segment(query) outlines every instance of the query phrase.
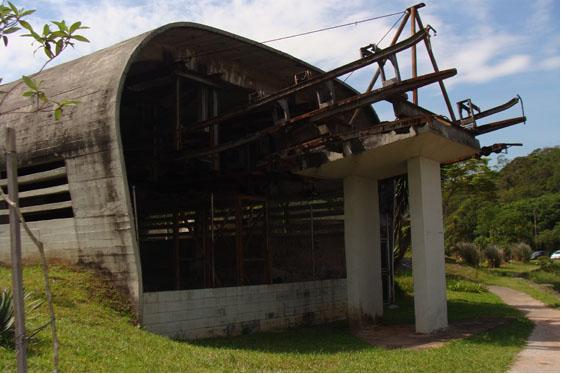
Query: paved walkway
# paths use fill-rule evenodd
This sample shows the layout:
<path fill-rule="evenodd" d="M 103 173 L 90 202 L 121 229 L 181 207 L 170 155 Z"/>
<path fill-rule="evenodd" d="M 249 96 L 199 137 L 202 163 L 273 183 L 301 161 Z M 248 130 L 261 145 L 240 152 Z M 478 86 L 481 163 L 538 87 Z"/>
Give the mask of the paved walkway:
<path fill-rule="evenodd" d="M 526 317 L 536 325 L 528 338 L 527 345 L 518 355 L 510 371 L 511 372 L 560 372 L 560 311 L 546 306 L 542 303 L 523 293 L 507 288 L 495 286 L 488 286 L 489 290 L 500 297 L 504 303 L 515 307 L 525 313 Z"/>

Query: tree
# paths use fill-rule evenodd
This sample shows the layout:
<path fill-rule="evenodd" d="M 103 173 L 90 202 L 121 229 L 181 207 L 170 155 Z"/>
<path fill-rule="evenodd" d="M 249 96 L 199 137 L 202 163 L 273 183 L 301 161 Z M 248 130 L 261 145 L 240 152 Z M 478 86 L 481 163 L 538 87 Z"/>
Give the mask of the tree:
<path fill-rule="evenodd" d="M 69 46 L 73 47 L 76 42 L 88 42 L 88 39 L 75 32 L 88 28 L 77 21 L 68 26 L 65 21 L 54 21 L 41 27 L 39 31 L 30 24 L 26 19 L 36 11 L 19 8 L 10 2 L 3 1 L 0 7 L 0 38 L 5 48 L 9 46 L 9 38 L 20 31 L 27 32 L 21 36 L 31 38 L 37 50 L 42 50 L 47 59 L 37 73 L 28 76 L 24 75 L 20 81 L 11 87 L 8 91 L 0 92 L 0 117 L 11 112 L 3 110 L 3 105 L 7 97 L 18 87 L 23 84 L 28 88 L 22 95 L 37 102 L 37 111 L 53 111 L 55 120 L 60 118 L 65 107 L 78 104 L 78 101 L 69 99 L 55 100 L 51 98 L 42 90 L 42 82 L 36 79 L 37 75 L 46 68 L 49 64 L 63 53 Z M 38 249 L 40 256 L 45 285 L 45 291 L 49 308 L 50 322 L 53 340 L 53 361 L 54 371 L 58 372 L 58 340 L 56 328 L 56 321 L 50 288 L 47 262 L 42 242 L 36 238 L 28 226 L 17 204 L 6 196 L 2 188 L 0 188 L 0 198 L 15 210 L 24 229 Z"/>

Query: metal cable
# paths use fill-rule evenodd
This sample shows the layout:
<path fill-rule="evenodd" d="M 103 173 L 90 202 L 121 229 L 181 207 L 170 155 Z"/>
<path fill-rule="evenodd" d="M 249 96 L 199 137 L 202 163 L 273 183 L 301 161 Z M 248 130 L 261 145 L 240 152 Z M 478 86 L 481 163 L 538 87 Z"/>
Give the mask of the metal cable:
<path fill-rule="evenodd" d="M 348 23 L 332 26 L 326 27 L 321 29 L 313 30 L 296 34 L 289 35 L 259 42 L 260 44 L 264 44 L 298 37 L 335 29 L 359 24 L 397 15 L 402 14 L 402 17 L 406 12 L 402 11 L 369 18 Z M 238 50 L 240 47 L 229 47 L 215 50 L 211 50 L 206 52 L 197 53 L 190 57 L 196 57 L 212 55 L 217 53 L 224 52 L 232 50 Z"/>
<path fill-rule="evenodd" d="M 308 35 L 316 33 L 335 29 L 355 25 L 362 23 L 369 22 L 375 20 L 393 16 L 406 13 L 403 11 L 401 12 L 397 12 L 380 16 L 374 17 L 369 18 L 344 24 L 337 25 L 315 30 L 305 32 L 286 36 L 268 40 L 260 42 L 263 44 L 293 38 Z"/>
<path fill-rule="evenodd" d="M 379 47 L 378 46 L 389 34 L 396 26 L 404 16 L 407 12 L 406 11 L 402 11 L 404 12 L 396 13 L 394 14 L 399 14 L 401 13 L 401 15 L 387 31 L 375 45 L 375 46 Z M 346 82 L 351 76 L 355 71 L 355 70 L 351 72 L 350 72 L 343 81 L 344 82 Z"/>

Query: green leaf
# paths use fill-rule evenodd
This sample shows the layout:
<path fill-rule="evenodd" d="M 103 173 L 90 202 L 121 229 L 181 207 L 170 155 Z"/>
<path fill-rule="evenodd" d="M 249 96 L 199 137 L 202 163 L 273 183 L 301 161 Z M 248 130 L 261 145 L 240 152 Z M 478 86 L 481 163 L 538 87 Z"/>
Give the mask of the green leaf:
<path fill-rule="evenodd" d="M 32 14 L 36 11 L 32 9 L 29 10 L 26 10 L 20 13 L 20 17 L 24 17 Z"/>
<path fill-rule="evenodd" d="M 85 37 L 81 35 L 72 35 L 71 38 L 82 42 L 86 42 L 89 43 L 90 41 Z"/>
<path fill-rule="evenodd" d="M 27 21 L 23 20 L 19 20 L 19 24 L 23 27 L 29 31 L 33 33 L 34 31 L 32 27 Z"/>
<path fill-rule="evenodd" d="M 31 78 L 27 76 L 23 75 L 22 78 L 22 80 L 26 86 L 27 86 L 34 91 L 36 91 L 38 90 L 38 86 L 36 81 Z"/>
<path fill-rule="evenodd" d="M 69 29 L 69 33 L 72 33 L 80 28 L 81 24 L 81 22 L 79 21 L 71 25 Z"/>
<path fill-rule="evenodd" d="M 62 21 L 52 21 L 52 23 L 56 25 L 59 29 L 61 31 L 67 31 L 67 27 L 65 22 L 64 20 Z"/>
<path fill-rule="evenodd" d="M 18 14 L 18 10 L 15 5 L 10 2 L 8 2 L 9 7 L 10 7 L 14 14 L 15 12 L 16 16 Z"/>
<path fill-rule="evenodd" d="M 45 24 L 43 28 L 43 36 L 45 36 L 49 35 L 51 31 L 49 25 L 47 24 Z"/>
<path fill-rule="evenodd" d="M 64 42 L 62 39 L 60 39 L 56 42 L 55 55 L 57 55 L 58 56 L 62 51 L 63 50 Z"/>
<path fill-rule="evenodd" d="M 11 27 L 3 31 L 3 34 L 10 34 L 15 32 L 21 29 L 20 27 L 14 26 L 15 27 Z"/>
<path fill-rule="evenodd" d="M 51 44 L 46 44 L 44 48 L 43 47 L 44 52 L 49 59 L 53 58 L 54 56 L 51 50 L 50 45 Z"/>
<path fill-rule="evenodd" d="M 22 96 L 27 97 L 31 97 L 35 95 L 35 93 L 36 92 L 29 90 L 25 92 L 24 92 Z"/>
<path fill-rule="evenodd" d="M 61 107 L 68 106 L 75 106 L 81 102 L 78 100 L 64 99 L 59 102 L 59 103 Z"/>
<path fill-rule="evenodd" d="M 62 115 L 62 109 L 59 107 L 54 110 L 54 117 L 56 121 L 60 120 L 60 119 Z"/>

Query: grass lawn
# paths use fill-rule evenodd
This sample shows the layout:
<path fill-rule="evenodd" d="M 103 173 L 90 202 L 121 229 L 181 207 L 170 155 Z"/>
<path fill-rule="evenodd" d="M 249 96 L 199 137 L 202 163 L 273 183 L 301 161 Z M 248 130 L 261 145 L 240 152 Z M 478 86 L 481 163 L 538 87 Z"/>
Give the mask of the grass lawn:
<path fill-rule="evenodd" d="M 446 265 L 446 270 L 449 276 L 454 276 L 471 281 L 488 285 L 495 285 L 509 287 L 525 293 L 549 306 L 559 308 L 560 304 L 560 300 L 559 287 L 559 273 L 548 273 L 539 269 L 538 263 L 525 263 L 515 262 L 504 264 L 499 268 L 491 269 L 483 267 L 478 268 L 478 269 L 454 263 L 454 261 L 449 261 Z M 548 287 L 537 283 L 551 284 L 554 287 Z"/>
<path fill-rule="evenodd" d="M 448 294 L 450 320 L 485 316 L 502 316 L 514 318 L 511 322 L 496 329 L 467 339 L 453 341 L 440 348 L 416 351 L 399 349 L 391 350 L 370 346 L 350 334 L 345 324 L 295 329 L 290 331 L 262 333 L 238 337 L 210 339 L 193 342 L 179 342 L 152 334 L 133 325 L 119 298 L 111 288 L 88 272 L 53 266 L 51 270 L 61 344 L 60 370 L 88 372 L 123 371 L 157 372 L 174 371 L 256 371 L 342 372 L 355 371 L 380 372 L 492 372 L 505 371 L 531 331 L 532 325 L 515 310 L 501 303 L 497 297 L 477 287 L 472 283 L 456 284 Z M 409 275 L 402 275 L 399 279 L 402 291 L 398 310 L 386 310 L 383 324 L 413 322 L 413 309 Z M 49 332 L 47 328 L 38 335 L 38 340 L 30 346 L 29 371 L 52 371 Z M 41 275 L 38 267 L 26 267 L 24 273 L 26 289 L 41 298 Z M 13 351 L 0 348 L 0 372 L 15 371 L 15 355 Z M 10 269 L 0 268 L 0 287 L 10 287 Z M 41 310 L 43 320 L 47 320 L 46 305 L 42 305 Z"/>

